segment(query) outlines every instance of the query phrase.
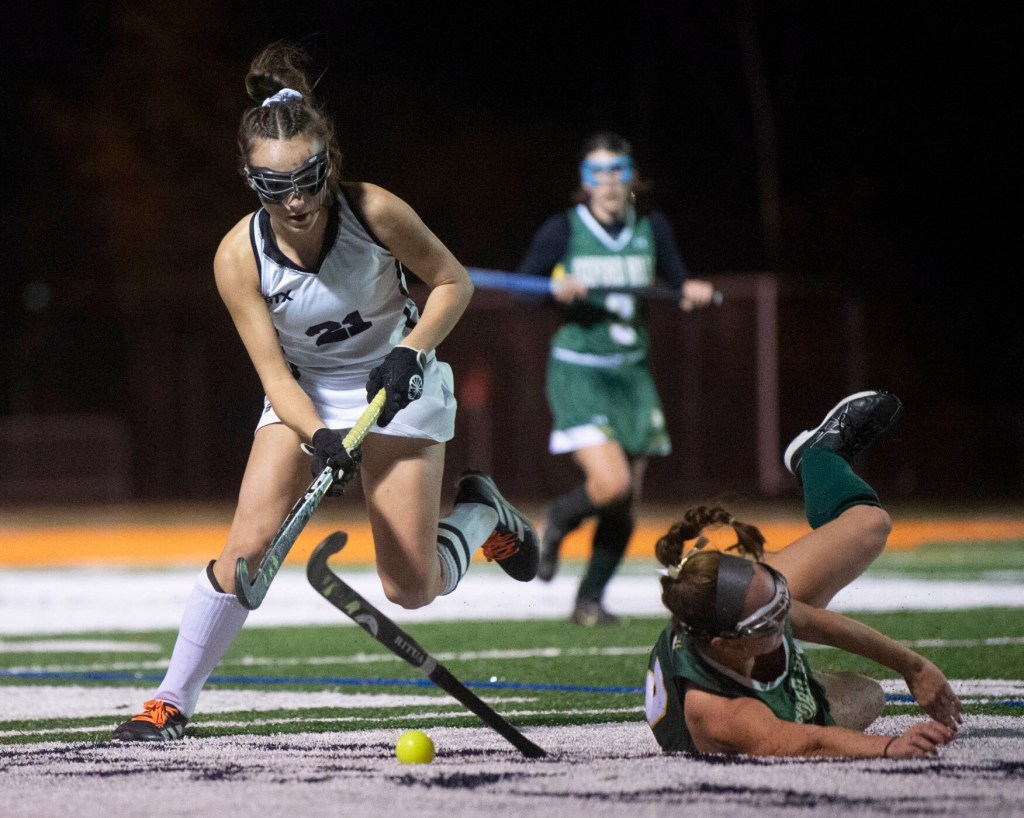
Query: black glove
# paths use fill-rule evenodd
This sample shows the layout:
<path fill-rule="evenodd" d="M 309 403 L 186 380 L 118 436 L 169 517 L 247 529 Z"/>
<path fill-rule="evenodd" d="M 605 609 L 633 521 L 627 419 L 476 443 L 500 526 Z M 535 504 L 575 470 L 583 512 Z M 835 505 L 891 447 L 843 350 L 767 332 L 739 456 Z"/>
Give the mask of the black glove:
<path fill-rule="evenodd" d="M 412 401 L 421 397 L 424 383 L 423 368 L 426 362 L 426 356 L 424 352 L 407 347 L 399 346 L 391 350 L 380 365 L 371 371 L 366 385 L 368 402 L 374 398 L 381 388 L 386 389 L 386 401 L 377 421 L 379 427 L 386 427 L 398 412 Z"/>
<path fill-rule="evenodd" d="M 342 434 L 323 427 L 312 436 L 312 475 L 317 478 L 328 465 L 334 469 L 334 482 L 327 492 L 327 496 L 340 496 L 344 491 L 345 486 L 355 475 L 358 470 L 361 459 L 361 450 L 356 449 L 349 455 L 343 444 Z"/>

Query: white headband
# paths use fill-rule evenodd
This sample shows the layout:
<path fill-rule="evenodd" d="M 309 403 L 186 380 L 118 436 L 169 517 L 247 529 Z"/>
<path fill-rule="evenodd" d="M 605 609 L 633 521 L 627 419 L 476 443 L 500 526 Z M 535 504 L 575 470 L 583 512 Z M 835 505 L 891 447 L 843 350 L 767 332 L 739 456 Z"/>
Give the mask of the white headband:
<path fill-rule="evenodd" d="M 261 107 L 267 107 L 276 104 L 282 103 L 290 99 L 295 98 L 302 99 L 303 95 L 299 92 L 289 88 L 284 88 L 264 100 Z"/>

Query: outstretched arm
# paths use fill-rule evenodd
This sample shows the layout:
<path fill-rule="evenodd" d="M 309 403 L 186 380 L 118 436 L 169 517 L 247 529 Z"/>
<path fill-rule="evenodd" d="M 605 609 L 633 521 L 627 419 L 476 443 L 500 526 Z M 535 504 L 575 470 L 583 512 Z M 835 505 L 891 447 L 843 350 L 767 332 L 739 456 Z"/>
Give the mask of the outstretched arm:
<path fill-rule="evenodd" d="M 901 674 L 906 681 L 911 693 L 925 712 L 937 721 L 954 729 L 962 722 L 963 706 L 939 668 L 930 661 L 902 644 L 860 622 L 832 611 L 811 607 L 794 600 L 791 614 L 794 636 L 799 639 L 832 646 L 870 659 Z"/>
<path fill-rule="evenodd" d="M 955 730 L 935 721 L 918 722 L 898 737 L 876 736 L 845 728 L 794 723 L 780 720 L 761 702 L 751 698 L 730 699 L 691 687 L 685 693 L 685 715 L 687 726 L 699 751 L 705 753 L 742 754 L 756 756 L 920 758 L 935 754 L 937 746 L 953 741 Z"/>

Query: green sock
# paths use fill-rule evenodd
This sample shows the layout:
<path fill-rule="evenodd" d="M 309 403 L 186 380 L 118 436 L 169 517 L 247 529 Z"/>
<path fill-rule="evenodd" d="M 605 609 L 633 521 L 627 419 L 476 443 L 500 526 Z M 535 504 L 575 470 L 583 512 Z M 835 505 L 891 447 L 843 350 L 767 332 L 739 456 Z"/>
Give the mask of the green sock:
<path fill-rule="evenodd" d="M 800 473 L 804 489 L 805 514 L 810 525 L 815 529 L 836 518 L 844 511 L 856 505 L 880 506 L 876 492 L 866 482 L 854 473 L 849 463 L 840 456 L 828 450 L 810 448 L 804 456 L 800 468 Z"/>

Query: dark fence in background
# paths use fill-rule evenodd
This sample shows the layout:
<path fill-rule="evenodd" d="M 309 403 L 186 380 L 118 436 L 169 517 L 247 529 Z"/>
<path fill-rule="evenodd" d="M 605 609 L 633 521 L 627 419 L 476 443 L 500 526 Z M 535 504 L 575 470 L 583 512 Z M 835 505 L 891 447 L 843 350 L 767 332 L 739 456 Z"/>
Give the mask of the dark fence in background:
<path fill-rule="evenodd" d="M 880 445 L 862 471 L 889 498 L 1009 499 L 1024 495 L 1024 421 L 1014 411 L 932 400 L 918 373 L 895 306 L 863 303 L 839 293 L 770 274 L 711 275 L 726 297 L 723 306 L 688 315 L 667 303 L 651 303 L 652 361 L 674 447 L 671 456 L 652 460 L 643 498 L 659 502 L 708 498 L 727 492 L 753 498 L 797 492 L 780 463 L 781 452 L 792 435 L 818 421 L 840 396 L 865 388 L 890 388 L 905 399 L 907 415 L 893 441 Z M 126 330 L 125 406 L 121 412 L 13 416 L 0 419 L 0 499 L 4 504 L 234 499 L 263 399 L 259 383 L 224 309 L 212 303 L 207 312 L 149 317 L 145 326 Z M 539 502 L 572 486 L 580 478 L 569 457 L 548 455 L 549 418 L 544 391 L 548 342 L 558 323 L 554 309 L 494 291 L 478 290 L 471 307 L 438 354 L 453 366 L 460 405 L 455 439 L 447 445 L 447 486 L 463 467 L 491 470 L 509 495 L 522 502 Z M 80 463 L 53 462 L 79 452 Z M 420 305 L 426 293 L 413 290 Z"/>

